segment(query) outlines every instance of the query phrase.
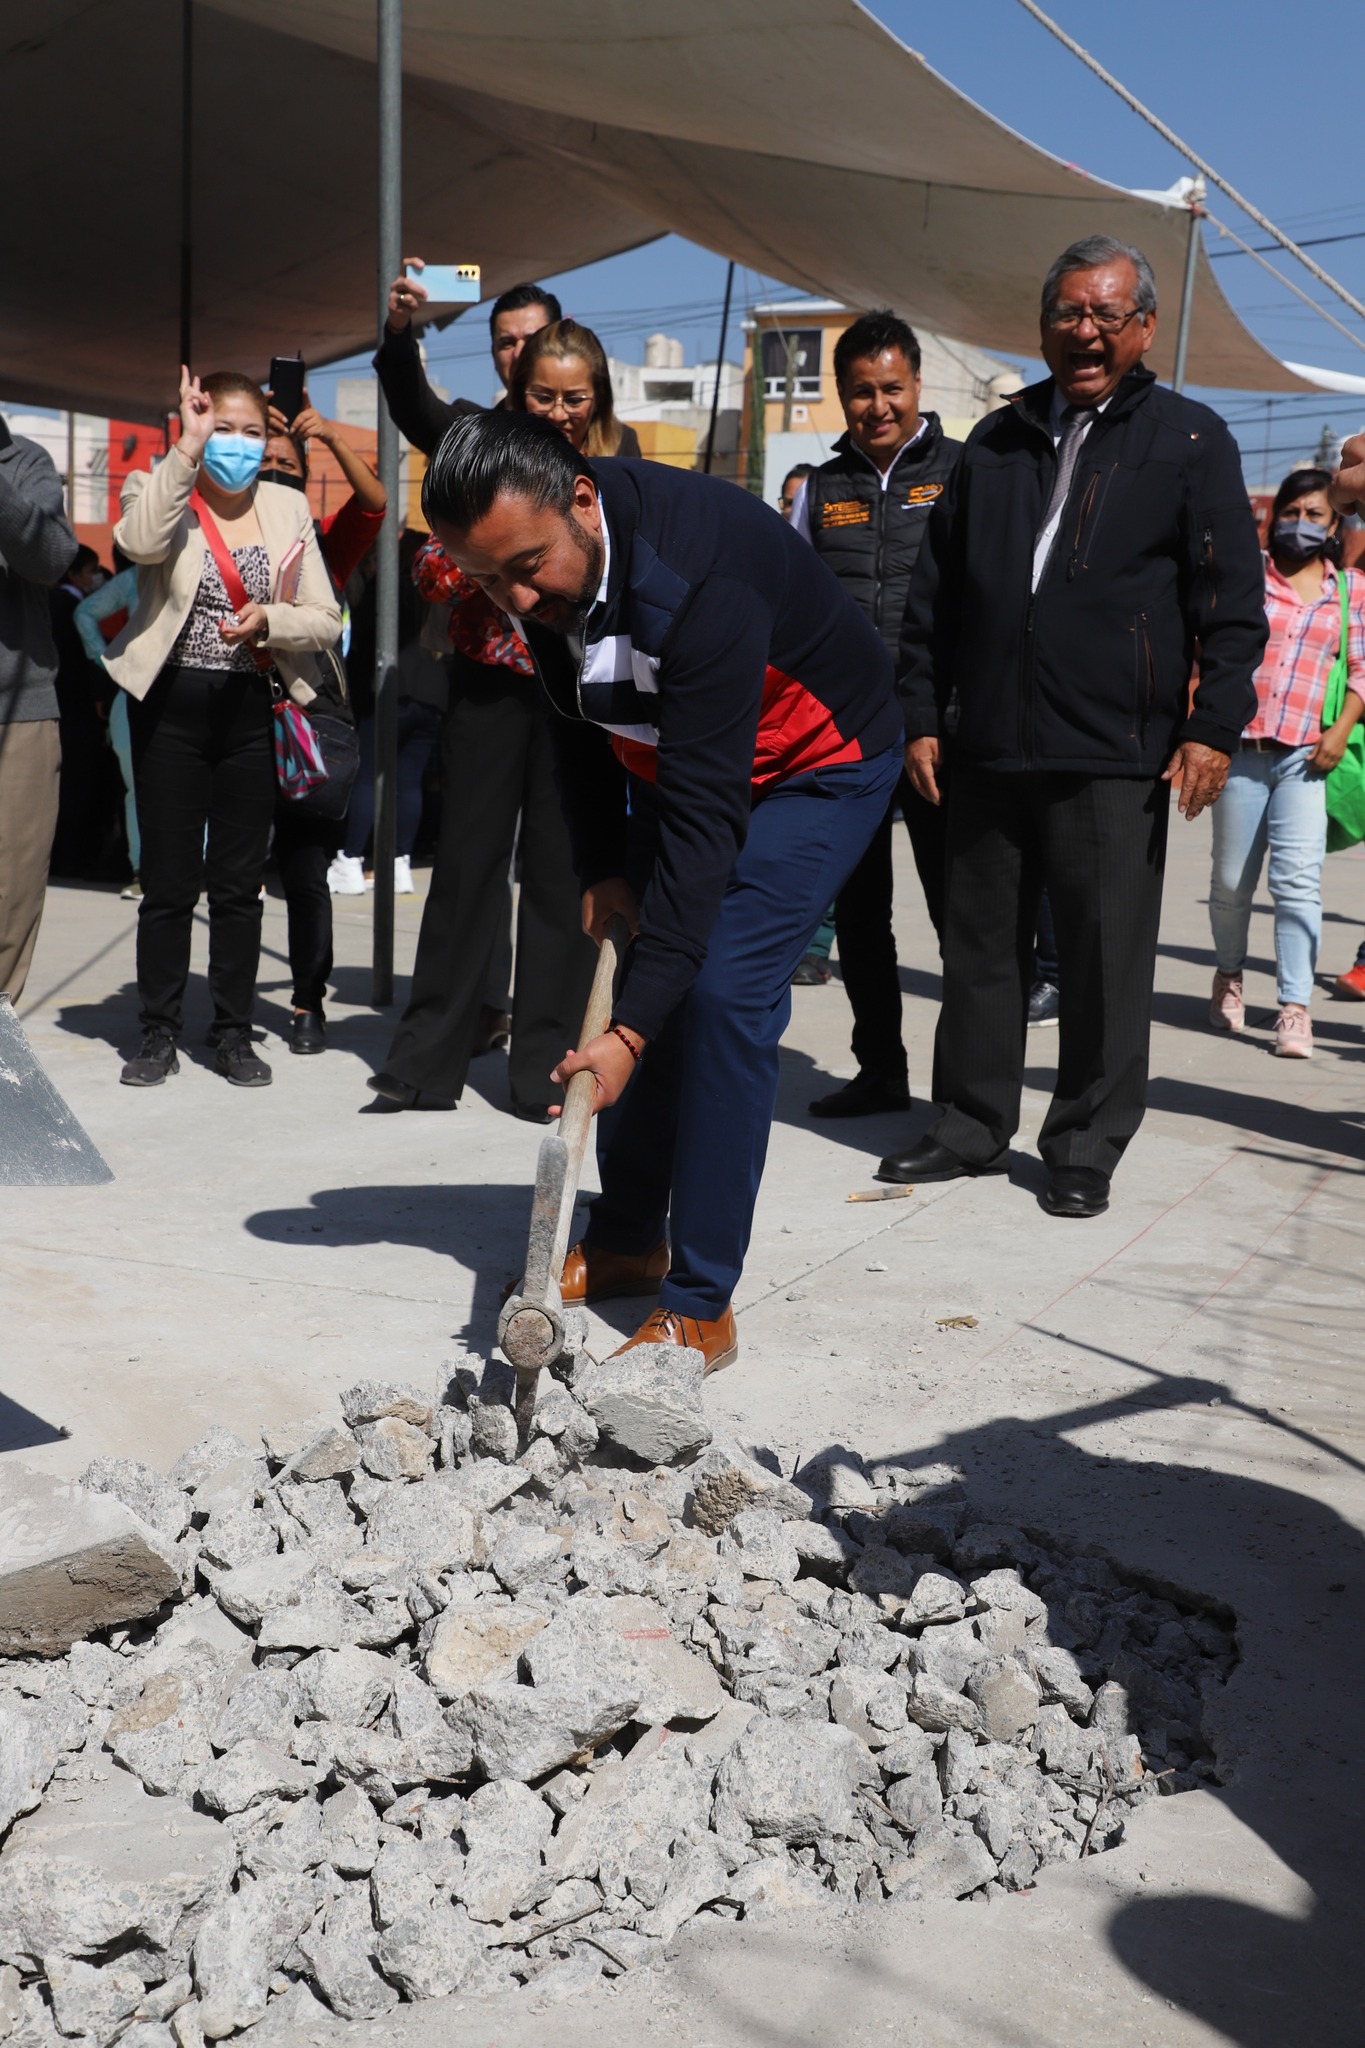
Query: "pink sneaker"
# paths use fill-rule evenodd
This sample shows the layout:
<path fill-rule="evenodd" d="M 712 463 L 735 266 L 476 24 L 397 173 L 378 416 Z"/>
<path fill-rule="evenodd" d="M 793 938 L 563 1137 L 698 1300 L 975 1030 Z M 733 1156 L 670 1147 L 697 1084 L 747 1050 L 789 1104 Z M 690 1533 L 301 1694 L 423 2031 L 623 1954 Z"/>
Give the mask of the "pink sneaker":
<path fill-rule="evenodd" d="M 1214 1029 L 1236 1033 L 1243 1031 L 1245 1024 L 1245 1007 L 1243 999 L 1243 978 L 1241 972 L 1227 973 L 1217 970 L 1214 976 L 1209 1012 L 1210 1024 Z"/>
<path fill-rule="evenodd" d="M 1286 1005 L 1281 1010 L 1275 1026 L 1275 1052 L 1277 1056 L 1305 1059 L 1313 1057 L 1313 1045 L 1311 1021 L 1307 1008 L 1295 1005 Z"/>

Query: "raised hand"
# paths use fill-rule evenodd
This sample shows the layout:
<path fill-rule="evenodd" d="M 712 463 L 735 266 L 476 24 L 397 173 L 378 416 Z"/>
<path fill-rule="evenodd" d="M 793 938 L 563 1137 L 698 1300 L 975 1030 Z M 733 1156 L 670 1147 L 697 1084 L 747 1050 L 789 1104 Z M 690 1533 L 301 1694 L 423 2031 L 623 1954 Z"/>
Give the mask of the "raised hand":
<path fill-rule="evenodd" d="M 388 298 L 387 327 L 396 332 L 401 332 L 410 325 L 413 312 L 427 302 L 428 294 L 422 284 L 406 275 L 407 267 L 424 268 L 424 258 L 404 258 L 404 271 L 390 284 Z"/>
<path fill-rule="evenodd" d="M 179 407 L 182 430 L 179 445 L 190 460 L 198 463 L 214 427 L 214 410 L 211 398 L 202 391 L 198 377 L 191 377 L 187 367 L 182 364 L 180 374 Z"/>

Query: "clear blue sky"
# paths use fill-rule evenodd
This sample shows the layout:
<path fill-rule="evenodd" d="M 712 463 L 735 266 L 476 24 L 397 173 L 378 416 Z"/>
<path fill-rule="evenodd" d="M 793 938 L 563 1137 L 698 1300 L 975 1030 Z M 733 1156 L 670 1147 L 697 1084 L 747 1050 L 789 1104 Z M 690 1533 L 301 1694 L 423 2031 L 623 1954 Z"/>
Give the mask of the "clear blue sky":
<path fill-rule="evenodd" d="M 1360 132 L 1335 152 L 1329 131 L 1335 95 L 1365 76 L 1365 7 L 1339 7 L 1292 28 L 1284 8 L 1265 0 L 1152 0 L 1122 9 L 1055 0 L 1053 16 L 1280 225 L 1294 236 L 1360 235 L 1319 247 L 1317 257 L 1359 297 L 1365 297 L 1365 195 Z M 1165 188 L 1191 167 L 1011 0 L 873 0 L 870 11 L 960 90 L 1040 146 L 1120 185 Z M 673 236 L 651 246 L 550 280 L 572 313 L 597 328 L 612 353 L 639 361 L 645 335 L 658 326 L 685 339 L 690 356 L 713 354 L 726 268 L 723 259 Z M 1365 372 L 1365 356 L 1242 255 L 1217 260 L 1220 281 L 1251 328 L 1278 355 L 1357 373 Z M 1345 432 L 1365 421 L 1365 398 L 1277 397 L 1269 416 L 1262 397 L 1205 393 L 1229 419 L 1242 443 L 1249 482 L 1278 477 L 1326 424 Z M 486 396 L 491 383 L 482 324 L 470 319 L 431 339 L 432 375 L 454 390 Z M 1210 204 L 1248 239 L 1261 244 L 1264 236 L 1216 192 Z M 739 273 L 737 307 L 782 282 Z M 1284 268 L 1306 290 L 1321 292 L 1302 267 L 1283 257 Z M 330 397 L 331 375 L 315 375 L 315 397 Z M 1361 326 L 1339 302 L 1321 294 L 1347 325 Z"/>

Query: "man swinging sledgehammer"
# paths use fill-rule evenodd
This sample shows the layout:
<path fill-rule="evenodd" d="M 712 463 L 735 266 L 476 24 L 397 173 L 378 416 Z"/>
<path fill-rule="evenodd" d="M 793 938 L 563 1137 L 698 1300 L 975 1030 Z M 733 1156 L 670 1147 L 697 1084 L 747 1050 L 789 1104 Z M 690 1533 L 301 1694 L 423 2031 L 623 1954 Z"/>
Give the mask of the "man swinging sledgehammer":
<path fill-rule="evenodd" d="M 730 482 L 626 458 L 585 460 L 560 435 L 517 413 L 480 413 L 453 424 L 423 479 L 422 510 L 448 553 L 523 629 L 553 707 L 562 791 L 583 895 L 584 928 L 600 941 L 613 914 L 622 913 L 635 936 L 609 1029 L 559 1064 L 557 1081 L 589 1068 L 596 1078 L 601 1195 L 592 1202 L 586 1238 L 569 1252 L 561 1288 L 565 1303 L 660 1290 L 659 1306 L 630 1341 L 699 1348 L 710 1372 L 738 1355 L 731 1297 L 742 1269 L 776 1099 L 780 1040 L 790 1014 L 789 982 L 824 913 L 877 830 L 903 763 L 891 661 L 880 638 L 825 565 L 773 510 Z"/>

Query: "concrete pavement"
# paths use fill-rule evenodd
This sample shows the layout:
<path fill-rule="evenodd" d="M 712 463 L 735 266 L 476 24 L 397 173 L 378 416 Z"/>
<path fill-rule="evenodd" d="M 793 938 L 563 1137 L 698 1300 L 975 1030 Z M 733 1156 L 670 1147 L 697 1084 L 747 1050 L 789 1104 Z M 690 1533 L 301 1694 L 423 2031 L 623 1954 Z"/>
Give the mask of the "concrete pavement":
<path fill-rule="evenodd" d="M 876 1206 L 847 1204 L 905 1120 L 817 1126 L 804 1110 L 827 1076 L 849 1073 L 846 1006 L 838 987 L 796 992 L 769 1168 L 741 1293 L 741 1364 L 707 1385 L 716 1424 L 795 1456 L 832 1440 L 961 1472 L 978 1501 L 1235 1607 L 1243 1660 L 1215 1710 L 1226 1787 L 1148 1805 L 1120 1850 L 1045 1874 L 1036 1890 L 997 1906 L 894 1906 L 689 1930 L 669 1973 L 596 1992 L 544 2019 L 505 2005 L 407 2007 L 384 2025 L 386 2040 L 590 2043 L 605 2025 L 690 2048 L 892 2040 L 965 2048 L 1091 2042 L 1341 2048 L 1364 2041 L 1355 1958 L 1363 1900 L 1357 1703 L 1365 1673 L 1365 1453 L 1359 1365 L 1365 1007 L 1319 1001 L 1314 1062 L 1273 1061 L 1269 904 L 1257 906 L 1248 987 L 1254 1028 L 1238 1043 L 1206 1032 L 1208 825 L 1175 823 L 1155 1008 L 1152 1107 L 1104 1218 L 1064 1225 L 1044 1216 L 1033 1139 L 1046 1105 L 1056 1033 L 1033 1033 L 1024 1123 L 1010 1180 L 956 1183 Z M 260 1014 L 276 1086 L 256 1093 L 229 1090 L 196 1047 L 208 1020 L 200 928 L 182 1074 L 151 1094 L 118 1087 L 119 1054 L 135 1042 L 131 908 L 109 892 L 54 888 L 21 1016 L 40 1058 L 116 1173 L 108 1187 L 0 1191 L 0 1445 L 51 1471 L 78 1472 L 95 1453 L 131 1453 L 163 1466 L 212 1421 L 242 1432 L 308 1412 L 364 1372 L 434 1381 L 443 1360 L 490 1347 L 500 1283 L 517 1269 L 539 1132 L 509 1117 L 502 1060 L 486 1059 L 456 1114 L 375 1114 L 362 1077 L 381 1061 L 393 1020 L 367 1010 L 369 903 L 338 899 L 338 991 L 325 1058 L 291 1059 L 277 1035 L 288 1011 L 282 904 L 268 905 Z M 927 1095 L 937 965 L 905 845 L 898 843 L 898 913 L 913 1089 Z M 1324 973 L 1349 965 L 1365 912 L 1365 859 L 1329 861 Z M 409 967 L 421 902 L 399 901 L 399 973 Z M 941 1330 L 937 1318 L 963 1313 L 976 1328 Z M 630 1303 L 597 1332 L 631 1326 Z"/>

